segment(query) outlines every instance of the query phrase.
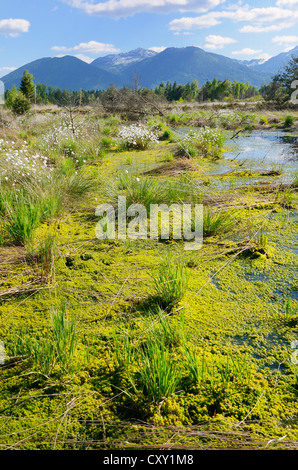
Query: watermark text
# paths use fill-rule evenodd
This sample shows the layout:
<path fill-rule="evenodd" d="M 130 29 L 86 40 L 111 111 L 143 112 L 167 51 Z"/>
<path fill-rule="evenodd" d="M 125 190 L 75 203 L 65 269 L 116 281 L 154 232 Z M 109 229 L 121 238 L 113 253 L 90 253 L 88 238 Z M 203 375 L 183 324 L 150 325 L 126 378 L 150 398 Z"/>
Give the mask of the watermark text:
<path fill-rule="evenodd" d="M 97 238 L 101 240 L 108 239 L 112 240 L 116 238 L 120 240 L 154 239 L 168 240 L 172 238 L 174 240 L 184 240 L 184 250 L 193 251 L 201 249 L 203 242 L 203 204 L 173 204 L 169 206 L 166 204 L 151 204 L 149 214 L 145 206 L 141 204 L 133 204 L 127 207 L 126 196 L 119 196 L 117 210 L 109 203 L 99 205 L 96 209 L 95 215 L 102 218 L 97 224 L 95 230 Z"/>

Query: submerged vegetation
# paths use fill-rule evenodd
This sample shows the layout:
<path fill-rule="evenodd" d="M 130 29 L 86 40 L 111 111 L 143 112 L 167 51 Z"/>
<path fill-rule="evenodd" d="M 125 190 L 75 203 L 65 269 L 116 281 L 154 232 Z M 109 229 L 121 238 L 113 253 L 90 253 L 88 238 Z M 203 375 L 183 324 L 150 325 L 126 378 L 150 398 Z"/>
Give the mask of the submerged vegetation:
<path fill-rule="evenodd" d="M 298 324 L 297 271 L 297 176 L 294 167 L 297 156 L 297 113 L 260 109 L 253 105 L 216 108 L 175 103 L 171 108 L 164 107 L 161 113 L 143 115 L 84 107 L 73 108 L 37 107 L 21 117 L 1 108 L 0 125 L 0 339 L 5 349 L 5 358 L 0 358 L 0 405 L 3 424 L 0 433 L 0 444 L 3 449 L 43 449 L 234 448 L 297 448 L 298 429 L 296 337 Z M 98 217 L 94 215 L 98 205 L 106 204 L 118 211 L 118 196 L 125 196 L 127 205 L 143 204 L 149 217 L 151 205 L 172 204 L 179 209 L 184 204 L 203 204 L 203 245 L 200 250 L 185 250 L 185 240 L 174 238 L 174 215 L 169 218 L 170 236 L 150 238 L 148 222 L 143 238 L 97 239 L 95 232 Z M 290 155 L 281 161 L 266 160 L 260 139 L 253 129 L 271 137 L 276 149 L 280 145 Z M 195 227 L 195 213 L 191 212 L 192 231 Z M 257 155 L 255 161 L 249 152 L 255 147 Z M 241 138 L 250 144 L 243 150 Z"/>

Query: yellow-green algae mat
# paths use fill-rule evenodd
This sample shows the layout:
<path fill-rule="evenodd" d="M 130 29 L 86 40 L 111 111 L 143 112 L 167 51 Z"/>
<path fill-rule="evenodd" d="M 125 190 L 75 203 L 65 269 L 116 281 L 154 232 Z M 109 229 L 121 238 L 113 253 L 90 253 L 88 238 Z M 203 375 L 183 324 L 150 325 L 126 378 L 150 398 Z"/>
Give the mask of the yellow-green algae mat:
<path fill-rule="evenodd" d="M 265 207 L 251 208 L 243 215 L 243 239 L 247 239 L 249 223 L 256 227 L 266 219 L 268 250 L 245 250 L 231 237 L 206 239 L 202 249 L 196 252 L 185 252 L 183 242 L 150 240 L 126 241 L 100 241 L 95 238 L 95 206 L 104 199 L 101 185 L 97 194 L 75 212 L 64 216 L 55 225 L 57 240 L 54 273 L 46 284 L 36 282 L 39 273 L 25 259 L 19 247 L 1 247 L 0 338 L 9 356 L 1 367 L 0 424 L 0 445 L 2 449 L 44 449 L 223 448 L 295 448 L 298 435 L 298 369 L 295 352 L 298 329 L 297 301 L 298 227 L 297 210 L 277 206 L 272 210 Z M 40 344 L 39 354 L 46 359 L 42 346 L 53 334 L 50 316 L 53 309 L 59 311 L 65 306 L 68 318 L 76 318 L 77 342 L 70 368 L 65 371 L 58 362 L 46 373 L 44 368 L 25 354 L 13 354 L 21 337 L 33 344 Z M 187 290 L 182 299 L 161 317 L 156 305 L 152 278 L 169 252 L 173 260 L 183 257 L 189 278 Z M 108 155 L 99 169 L 101 180 L 112 178 L 125 168 L 143 171 L 162 163 L 162 150 Z M 153 391 L 144 382 L 144 357 L 157 390 Z M 158 350 L 160 356 L 154 356 L 153 337 L 163 341 Z M 37 235 L 41 237 L 49 228 L 43 225 Z M 235 192 L 234 199 L 241 203 L 243 195 Z M 250 201 L 254 195 L 253 190 L 243 198 Z M 162 397 L 157 388 L 170 391 Z M 132 166 L 125 164 L 128 155 L 132 162 Z M 159 362 L 162 355 L 169 367 Z M 208 186 L 204 186 L 204 194 L 208 197 Z M 176 381 L 171 380 L 170 374 L 178 376 Z M 171 389 L 167 389 L 165 381 L 170 382 Z M 157 378 L 158 366 L 163 369 Z"/>

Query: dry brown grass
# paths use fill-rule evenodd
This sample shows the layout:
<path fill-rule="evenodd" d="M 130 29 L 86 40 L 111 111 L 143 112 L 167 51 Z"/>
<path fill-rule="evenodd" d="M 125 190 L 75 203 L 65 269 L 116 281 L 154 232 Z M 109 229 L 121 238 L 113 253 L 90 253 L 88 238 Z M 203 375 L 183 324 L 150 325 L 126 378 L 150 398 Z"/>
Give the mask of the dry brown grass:
<path fill-rule="evenodd" d="M 151 175 L 175 176 L 183 173 L 187 171 L 198 171 L 199 168 L 194 164 L 196 163 L 186 158 L 179 158 L 163 164 L 151 170 L 145 172 L 144 174 Z"/>

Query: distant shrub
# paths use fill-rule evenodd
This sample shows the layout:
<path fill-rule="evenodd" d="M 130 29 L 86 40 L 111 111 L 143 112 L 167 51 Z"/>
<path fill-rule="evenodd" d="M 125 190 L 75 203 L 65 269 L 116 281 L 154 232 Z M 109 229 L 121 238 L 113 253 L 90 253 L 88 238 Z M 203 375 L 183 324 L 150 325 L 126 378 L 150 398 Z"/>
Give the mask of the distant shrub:
<path fill-rule="evenodd" d="M 295 120 L 293 116 L 290 115 L 286 116 L 286 117 L 284 121 L 284 125 L 285 127 L 289 127 L 293 125 L 294 125 Z"/>
<path fill-rule="evenodd" d="M 29 111 L 31 107 L 30 101 L 20 92 L 16 94 L 16 95 L 12 101 L 12 103 L 11 107 L 13 111 L 15 114 L 22 115 Z"/>
<path fill-rule="evenodd" d="M 14 86 L 13 86 L 11 90 L 7 92 L 6 102 L 5 103 L 7 108 L 9 108 L 16 114 L 20 115 L 24 114 L 30 110 L 31 106 L 29 99 L 19 90 Z"/>
<path fill-rule="evenodd" d="M 259 120 L 260 124 L 264 125 L 268 125 L 269 124 L 268 120 L 266 116 L 261 116 L 260 121 Z"/>
<path fill-rule="evenodd" d="M 168 128 L 166 128 L 163 133 L 162 136 L 163 139 L 166 140 L 173 141 L 174 139 L 174 134 L 172 130 Z"/>
<path fill-rule="evenodd" d="M 170 114 L 172 115 L 167 116 L 167 121 L 170 123 L 175 123 L 179 121 L 179 116 L 175 114 Z"/>
<path fill-rule="evenodd" d="M 107 149 L 111 148 L 114 144 L 114 141 L 109 137 L 103 137 L 101 140 L 101 145 L 103 149 Z"/>

